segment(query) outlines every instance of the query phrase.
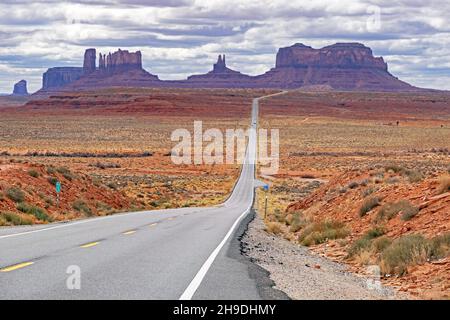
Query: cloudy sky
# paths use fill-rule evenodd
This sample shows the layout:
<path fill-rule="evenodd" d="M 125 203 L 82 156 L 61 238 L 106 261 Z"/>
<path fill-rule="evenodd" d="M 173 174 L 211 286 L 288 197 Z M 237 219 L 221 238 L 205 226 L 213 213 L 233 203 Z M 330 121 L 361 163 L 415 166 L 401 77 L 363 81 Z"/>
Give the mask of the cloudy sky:
<path fill-rule="evenodd" d="M 219 53 L 226 53 L 228 66 L 244 73 L 255 75 L 265 72 L 274 65 L 277 48 L 300 42 L 317 48 L 337 42 L 361 42 L 371 47 L 377 56 L 383 56 L 388 63 L 391 73 L 417 86 L 450 89 L 450 1 L 444 0 L 233 0 L 79 0 L 69 1 L 49 0 L 37 1 L 15 0 L 1 0 L 0 8 L 0 92 L 11 92 L 13 84 L 22 79 L 29 81 L 29 92 L 40 89 L 42 73 L 48 68 L 55 66 L 81 66 L 84 49 L 94 47 L 103 52 L 114 51 L 118 48 L 143 51 L 144 68 L 163 79 L 183 79 L 190 74 L 207 72 Z"/>

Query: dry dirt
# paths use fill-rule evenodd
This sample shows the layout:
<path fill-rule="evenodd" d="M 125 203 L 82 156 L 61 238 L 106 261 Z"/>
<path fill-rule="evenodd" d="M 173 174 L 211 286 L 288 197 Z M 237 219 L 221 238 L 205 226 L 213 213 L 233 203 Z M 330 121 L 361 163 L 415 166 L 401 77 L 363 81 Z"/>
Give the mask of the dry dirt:
<path fill-rule="evenodd" d="M 251 99 L 271 91 L 224 90 L 142 89 L 116 88 L 90 92 L 66 93 L 35 97 L 21 100 L 2 98 L 0 104 L 0 209 L 2 215 L 1 224 L 34 223 L 81 218 L 86 216 L 111 214 L 122 211 L 193 206 L 208 206 L 220 203 L 229 195 L 240 170 L 237 165 L 174 165 L 169 154 L 176 143 L 171 141 L 171 134 L 175 129 L 184 128 L 192 132 L 195 120 L 203 120 L 203 130 L 210 128 L 246 128 L 249 123 Z M 36 208 L 19 209 L 21 202 L 37 207 L 51 218 L 37 219 Z M 56 206 L 55 179 L 62 183 L 62 192 L 59 206 Z M 14 200 L 8 195 L 14 187 L 24 193 L 23 199 Z M 11 214 L 21 218 L 12 220 Z M 4 213 L 10 218 L 5 221 Z"/>
<path fill-rule="evenodd" d="M 381 264 L 381 252 L 363 251 L 358 255 L 349 257 L 349 250 L 370 230 L 379 227 L 390 241 L 412 234 L 420 234 L 427 240 L 450 233 L 450 195 L 447 184 L 443 183 L 450 172 L 450 94 L 346 93 L 331 92 L 319 93 L 292 92 L 288 94 L 264 100 L 260 111 L 262 119 L 261 125 L 266 128 L 278 128 L 280 132 L 280 171 L 276 175 L 260 177 L 271 184 L 271 190 L 267 193 L 269 208 L 266 222 L 269 230 L 295 243 L 300 243 L 308 223 L 291 228 L 293 217 L 306 217 L 311 222 L 336 221 L 344 225 L 348 233 L 336 240 L 322 239 L 320 244 L 311 244 L 310 249 L 335 261 L 347 263 L 352 271 L 364 273 L 368 265 Z M 450 297 L 450 265 L 448 243 L 444 247 L 445 257 L 423 259 L 408 266 L 407 271 L 399 275 L 385 273 L 382 282 L 414 297 L 430 299 Z M 412 216 L 405 221 L 402 210 L 381 221 L 378 217 L 380 209 L 400 201 L 407 202 L 414 208 Z M 361 217 L 360 209 L 365 201 L 372 197 L 378 197 L 380 202 Z M 260 213 L 264 210 L 262 205 L 265 193 L 258 191 Z"/>

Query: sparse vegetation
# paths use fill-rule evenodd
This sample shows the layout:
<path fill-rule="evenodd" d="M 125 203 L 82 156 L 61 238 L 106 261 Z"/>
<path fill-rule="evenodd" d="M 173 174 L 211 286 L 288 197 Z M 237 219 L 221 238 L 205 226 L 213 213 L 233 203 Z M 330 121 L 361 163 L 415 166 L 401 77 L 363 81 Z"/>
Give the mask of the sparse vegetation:
<path fill-rule="evenodd" d="M 367 250 L 372 247 L 372 240 L 380 237 L 385 234 L 385 230 L 382 228 L 377 227 L 372 229 L 371 229 L 364 234 L 361 238 L 355 241 L 349 249 L 348 251 L 349 257 L 352 257 L 358 254 L 364 250 Z"/>
<path fill-rule="evenodd" d="M 394 203 L 387 203 L 382 206 L 378 212 L 376 219 L 379 223 L 380 221 L 389 220 L 395 217 L 397 214 L 402 213 L 402 219 L 406 221 L 409 220 L 416 215 L 419 211 L 419 209 L 413 205 L 411 203 L 409 200 L 404 199 Z"/>
<path fill-rule="evenodd" d="M 450 175 L 445 175 L 440 177 L 439 176 L 438 183 L 439 183 L 438 190 L 438 194 L 442 194 L 450 191 Z"/>
<path fill-rule="evenodd" d="M 393 241 L 391 245 L 384 250 L 381 255 L 381 259 L 380 263 L 381 269 L 384 274 L 393 274 L 404 275 L 407 271 L 408 266 L 419 264 L 426 262 L 431 253 L 431 249 L 428 241 L 421 235 L 415 234 L 403 236 Z"/>
<path fill-rule="evenodd" d="M 50 222 L 52 220 L 51 219 L 45 211 L 45 210 L 37 206 L 33 205 L 31 205 L 25 202 L 22 202 L 17 204 L 17 209 L 22 212 L 28 214 L 35 216 L 38 220 Z"/>
<path fill-rule="evenodd" d="M 6 196 L 13 201 L 17 203 L 22 202 L 25 200 L 25 194 L 20 188 L 16 187 L 11 187 L 6 190 Z"/>
<path fill-rule="evenodd" d="M 313 222 L 311 223 L 301 230 L 300 234 L 298 238 L 299 243 L 305 246 L 309 246 L 317 244 L 323 243 L 329 240 L 344 238 L 349 234 L 349 230 L 344 223 L 338 221 L 330 220 L 325 220 L 327 221 Z"/>
<path fill-rule="evenodd" d="M 364 200 L 362 205 L 359 210 L 359 214 L 361 218 L 362 217 L 366 215 L 369 212 L 376 207 L 380 205 L 380 200 L 378 197 L 374 196 Z"/>
<path fill-rule="evenodd" d="M 9 212 L 8 211 L 4 212 L 0 212 L 0 226 L 15 225 L 31 225 L 33 221 L 29 218 L 21 216 L 13 212 Z"/>
<path fill-rule="evenodd" d="M 32 177 L 37 178 L 40 176 L 39 172 L 33 169 L 29 169 L 31 170 L 28 170 L 28 174 Z"/>
<path fill-rule="evenodd" d="M 280 223 L 276 222 L 267 222 L 266 225 L 265 230 L 270 233 L 277 234 L 283 233 L 282 232 L 282 228 Z"/>
<path fill-rule="evenodd" d="M 74 201 L 72 205 L 73 209 L 74 209 L 85 214 L 87 216 L 92 216 L 92 211 L 89 206 L 88 206 L 84 200 L 79 199 L 75 201 Z"/>

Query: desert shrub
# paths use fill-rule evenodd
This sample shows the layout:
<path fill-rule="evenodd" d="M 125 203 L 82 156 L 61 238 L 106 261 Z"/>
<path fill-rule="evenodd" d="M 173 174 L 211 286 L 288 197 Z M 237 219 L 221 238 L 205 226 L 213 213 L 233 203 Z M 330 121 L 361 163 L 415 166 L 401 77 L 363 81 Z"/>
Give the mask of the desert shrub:
<path fill-rule="evenodd" d="M 416 207 L 409 203 L 410 204 L 406 205 L 405 206 L 402 210 L 402 214 L 401 219 L 404 221 L 408 221 L 410 220 L 419 213 L 420 209 Z"/>
<path fill-rule="evenodd" d="M 121 168 L 120 164 L 113 163 L 99 162 L 94 163 L 96 164 L 91 165 L 91 166 L 99 168 L 103 170 L 105 169 L 120 168 Z"/>
<path fill-rule="evenodd" d="M 29 169 L 31 170 L 28 170 L 28 174 L 32 177 L 37 178 L 40 176 L 39 172 L 33 169 Z"/>
<path fill-rule="evenodd" d="M 389 220 L 396 216 L 398 213 L 402 212 L 402 218 L 406 219 L 405 221 L 412 218 L 414 216 L 419 212 L 418 208 L 412 205 L 410 201 L 404 199 L 394 203 L 387 203 L 382 206 L 378 212 L 376 220 L 377 221 Z"/>
<path fill-rule="evenodd" d="M 420 264 L 426 262 L 431 252 L 429 242 L 421 235 L 414 234 L 403 236 L 393 241 L 391 245 L 384 250 L 381 255 L 381 264 L 380 262 L 381 269 L 384 274 L 392 274 L 403 275 L 406 273 L 409 266 Z"/>
<path fill-rule="evenodd" d="M 450 232 L 448 232 L 444 234 L 436 237 L 430 240 L 431 252 L 431 257 L 437 259 L 445 257 L 449 255 L 450 253 Z"/>
<path fill-rule="evenodd" d="M 384 235 L 385 232 L 384 229 L 377 227 L 374 228 L 369 230 L 359 239 L 355 241 L 349 249 L 347 254 L 351 257 L 365 250 L 369 250 L 372 246 L 372 240 Z"/>
<path fill-rule="evenodd" d="M 374 250 L 379 253 L 383 251 L 392 244 L 392 239 L 386 236 L 382 236 L 375 239 L 374 238 L 372 245 Z"/>
<path fill-rule="evenodd" d="M 48 177 L 47 181 L 52 185 L 53 185 L 55 186 L 58 181 L 59 180 L 55 177 Z"/>
<path fill-rule="evenodd" d="M 423 179 L 423 175 L 420 171 L 416 170 L 406 170 L 405 173 L 409 181 L 409 182 L 414 183 L 419 182 Z"/>
<path fill-rule="evenodd" d="M 86 216 L 90 216 L 92 215 L 92 211 L 89 207 L 84 200 L 79 199 L 75 201 L 74 201 L 72 205 L 73 209 L 77 210 L 76 211 L 84 213 Z"/>
<path fill-rule="evenodd" d="M 25 202 L 20 202 L 22 203 L 18 203 L 16 207 L 18 210 L 27 214 L 30 214 L 34 216 L 38 219 L 42 221 L 51 221 L 51 219 L 45 211 L 45 210 L 37 206 L 31 205 Z"/>
<path fill-rule="evenodd" d="M 374 208 L 380 205 L 380 200 L 378 197 L 374 196 L 375 197 L 371 197 L 364 200 L 362 205 L 359 210 L 359 214 L 361 218 L 362 217 L 364 216 L 370 211 Z"/>
<path fill-rule="evenodd" d="M 12 212 L 1 212 L 0 215 L 0 220 L 4 220 L 3 221 L 4 223 L 3 225 L 30 225 L 32 224 L 32 220 L 30 218 L 24 217 Z M 2 222 L 0 221 L 0 225 L 2 225 Z"/>
<path fill-rule="evenodd" d="M 450 175 L 444 175 L 446 176 L 441 176 L 438 180 L 439 185 L 438 188 L 438 194 L 442 194 L 446 192 L 450 191 Z"/>
<path fill-rule="evenodd" d="M 108 187 L 113 190 L 117 190 L 118 188 L 117 184 L 113 182 L 111 182 L 107 184 Z"/>
<path fill-rule="evenodd" d="M 25 194 L 20 188 L 16 187 L 13 187 L 6 190 L 6 196 L 10 199 L 15 202 L 23 202 L 25 199 Z"/>
<path fill-rule="evenodd" d="M 282 233 L 282 229 L 280 224 L 276 222 L 267 222 L 265 228 L 266 231 L 270 233 L 277 234 L 278 234 Z"/>
<path fill-rule="evenodd" d="M 302 229 L 298 238 L 299 243 L 306 246 L 323 243 L 329 240 L 344 238 L 349 234 L 349 231 L 345 224 L 341 222 L 332 220 L 326 220 L 324 221 L 316 222 L 312 222 Z"/>
<path fill-rule="evenodd" d="M 395 173 L 401 173 L 405 170 L 404 167 L 394 164 L 390 164 L 386 166 L 385 167 L 385 171 L 387 172 L 391 171 Z"/>
<path fill-rule="evenodd" d="M 111 206 L 101 201 L 97 201 L 96 204 L 96 206 L 97 210 L 101 211 L 105 211 L 107 212 L 111 210 L 112 208 Z"/>
<path fill-rule="evenodd" d="M 59 167 L 55 169 L 58 173 L 62 174 L 64 178 L 70 181 L 72 181 L 75 177 L 69 169 L 65 167 Z"/>
<path fill-rule="evenodd" d="M 292 214 L 292 218 L 290 222 L 290 231 L 295 233 L 296 232 L 303 228 L 310 223 L 310 219 L 309 219 L 304 216 L 302 212 L 296 212 Z"/>
<path fill-rule="evenodd" d="M 359 183 L 355 181 L 350 182 L 347 186 L 348 188 L 353 189 L 358 187 L 359 185 Z"/>
<path fill-rule="evenodd" d="M 56 169 L 52 166 L 48 166 L 50 167 L 47 167 L 47 174 L 50 174 L 51 175 L 56 173 Z"/>

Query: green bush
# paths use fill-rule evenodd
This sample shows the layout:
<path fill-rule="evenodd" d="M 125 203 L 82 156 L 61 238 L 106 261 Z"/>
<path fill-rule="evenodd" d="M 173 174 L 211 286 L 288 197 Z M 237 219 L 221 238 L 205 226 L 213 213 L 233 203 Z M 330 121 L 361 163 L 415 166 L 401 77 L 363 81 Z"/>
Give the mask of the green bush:
<path fill-rule="evenodd" d="M 419 211 L 418 207 L 413 206 L 409 200 L 404 199 L 394 203 L 388 203 L 383 205 L 378 212 L 376 220 L 378 221 L 389 220 L 396 216 L 398 213 L 402 212 L 402 219 L 406 221 L 410 219 L 416 215 Z"/>
<path fill-rule="evenodd" d="M 24 217 L 12 212 L 1 212 L 0 215 L 0 225 L 2 225 L 2 221 L 3 221 L 3 225 L 30 225 L 32 224 L 32 220 L 28 218 Z"/>
<path fill-rule="evenodd" d="M 70 181 L 72 181 L 75 177 L 69 169 L 65 167 L 59 167 L 55 170 L 59 173 L 62 174 L 64 178 Z"/>
<path fill-rule="evenodd" d="M 402 275 L 406 273 L 408 266 L 425 263 L 430 255 L 431 249 L 429 243 L 422 235 L 413 234 L 403 236 L 393 241 L 393 243 L 382 252 L 381 259 L 381 268 L 384 274 L 393 274 Z"/>
<path fill-rule="evenodd" d="M 364 200 L 362 205 L 360 208 L 359 213 L 360 217 L 363 217 L 364 216 L 370 211 L 374 208 L 380 205 L 380 200 L 378 197 L 374 196 L 375 197 L 371 197 Z"/>
<path fill-rule="evenodd" d="M 11 199 L 12 201 L 17 202 L 23 202 L 25 199 L 25 194 L 21 189 L 16 187 L 14 187 L 7 189 L 6 192 L 7 197 Z"/>
<path fill-rule="evenodd" d="M 372 240 L 381 237 L 385 233 L 384 229 L 377 227 L 374 228 L 369 230 L 359 239 L 354 242 L 348 251 L 349 256 L 351 257 L 359 253 L 364 250 L 369 250 L 372 246 Z"/>
<path fill-rule="evenodd" d="M 297 232 L 303 228 L 311 222 L 310 220 L 305 217 L 304 216 L 302 212 L 296 212 L 292 214 L 292 219 L 291 219 L 289 224 L 290 226 L 290 231 L 295 233 L 296 232 Z"/>
<path fill-rule="evenodd" d="M 27 214 L 30 214 L 34 216 L 38 219 L 42 221 L 46 221 L 50 223 L 51 219 L 45 211 L 45 210 L 39 207 L 23 202 L 17 204 L 17 208 L 18 210 Z"/>
<path fill-rule="evenodd" d="M 47 179 L 50 184 L 56 186 L 56 185 L 58 181 L 59 180 L 55 177 L 48 177 L 48 179 Z"/>
<path fill-rule="evenodd" d="M 92 211 L 86 203 L 86 202 L 80 199 L 77 200 L 72 203 L 72 206 L 75 210 L 83 213 L 87 216 L 92 216 Z"/>
<path fill-rule="evenodd" d="M 405 174 L 407 177 L 409 181 L 409 182 L 414 183 L 419 182 L 423 179 L 423 175 L 420 171 L 416 170 L 406 170 Z"/>
<path fill-rule="evenodd" d="M 437 259 L 439 259 L 448 256 L 450 253 L 450 232 L 448 232 L 444 234 L 436 237 L 430 240 L 431 252 L 431 257 Z"/>
<path fill-rule="evenodd" d="M 349 234 L 349 230 L 344 223 L 332 220 L 325 220 L 327 221 L 315 222 L 311 223 L 302 229 L 298 238 L 299 243 L 306 246 L 323 243 L 329 240 L 344 238 Z"/>
<path fill-rule="evenodd" d="M 28 173 L 31 177 L 38 178 L 40 175 L 38 171 L 31 169 L 27 171 L 29 172 Z"/>

